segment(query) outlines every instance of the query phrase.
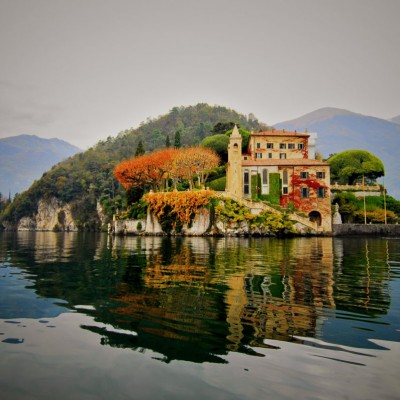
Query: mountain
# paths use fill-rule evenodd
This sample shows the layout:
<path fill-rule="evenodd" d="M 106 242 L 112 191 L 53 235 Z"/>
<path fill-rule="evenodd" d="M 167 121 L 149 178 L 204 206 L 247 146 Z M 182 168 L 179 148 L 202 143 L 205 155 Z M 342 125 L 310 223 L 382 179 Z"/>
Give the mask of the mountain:
<path fill-rule="evenodd" d="M 234 122 L 244 129 L 249 130 L 267 129 L 266 125 L 260 123 L 252 116 L 248 117 L 228 108 L 201 103 L 194 106 L 184 107 L 175 107 L 168 113 L 155 119 L 148 119 L 148 122 L 135 129 L 126 130 L 120 133 L 114 138 L 110 137 L 84 152 L 75 155 L 55 165 L 39 179 L 25 192 L 18 196 L 1 216 L 2 220 L 15 225 L 23 217 L 37 215 L 40 200 L 56 198 L 58 204 L 69 204 L 68 210 L 62 213 L 61 221 L 65 218 L 65 213 L 72 212 L 75 224 L 78 228 L 93 229 L 98 229 L 100 224 L 99 205 L 101 206 L 101 216 L 103 224 L 117 209 L 125 206 L 126 192 L 113 176 L 113 171 L 116 165 L 123 160 L 134 157 L 139 141 L 143 143 L 146 152 L 165 147 L 167 135 L 173 144 L 175 132 L 180 131 L 181 145 L 193 145 L 201 142 L 204 137 L 212 135 L 212 129 L 218 123 Z"/>
<path fill-rule="evenodd" d="M 395 117 L 394 116 L 391 120 L 390 118 L 390 121 L 395 123 L 400 124 L 400 115 L 399 115 Z"/>
<path fill-rule="evenodd" d="M 30 185 L 52 166 L 60 161 L 81 151 L 80 149 L 62 140 L 56 139 L 45 139 L 32 135 L 19 135 L 0 139 L 0 193 L 8 197 L 9 193 L 14 195 L 28 189 Z"/>
<path fill-rule="evenodd" d="M 277 129 L 287 129 L 287 130 L 303 132 L 308 128 L 308 132 L 314 132 L 318 133 L 317 150 L 326 158 L 331 154 L 337 153 L 345 150 L 356 149 L 367 150 L 381 159 L 385 166 L 385 175 L 384 182 L 389 194 L 400 200 L 400 124 L 394 122 L 355 113 L 345 110 L 334 108 L 323 108 L 293 120 L 283 122 L 273 125 Z"/>

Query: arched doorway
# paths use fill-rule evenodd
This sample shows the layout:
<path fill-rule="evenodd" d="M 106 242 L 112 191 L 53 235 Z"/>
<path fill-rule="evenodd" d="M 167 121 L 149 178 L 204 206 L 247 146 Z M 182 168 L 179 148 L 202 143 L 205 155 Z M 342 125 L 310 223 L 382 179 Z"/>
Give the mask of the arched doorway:
<path fill-rule="evenodd" d="M 312 222 L 316 222 L 317 224 L 317 226 L 321 226 L 322 219 L 321 214 L 317 211 L 313 211 L 309 213 L 309 220 Z"/>

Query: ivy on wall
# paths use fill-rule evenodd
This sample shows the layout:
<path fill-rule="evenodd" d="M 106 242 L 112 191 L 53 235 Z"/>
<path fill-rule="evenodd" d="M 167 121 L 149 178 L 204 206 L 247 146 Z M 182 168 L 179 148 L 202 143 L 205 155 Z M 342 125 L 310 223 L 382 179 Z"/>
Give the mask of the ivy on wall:
<path fill-rule="evenodd" d="M 173 230 L 179 232 L 183 225 L 186 224 L 190 225 L 193 220 L 202 208 L 208 206 L 213 195 L 214 195 L 214 191 L 210 190 L 202 190 L 194 192 L 190 191 L 180 192 L 176 191 L 170 192 L 166 192 L 148 193 L 143 197 L 151 212 L 156 216 L 165 232 L 169 233 Z"/>
<path fill-rule="evenodd" d="M 281 187 L 282 185 L 280 175 L 279 173 L 269 173 L 269 193 L 268 195 L 264 195 L 263 194 L 262 199 L 267 201 L 273 204 L 278 204 L 280 203 L 281 191 Z"/>

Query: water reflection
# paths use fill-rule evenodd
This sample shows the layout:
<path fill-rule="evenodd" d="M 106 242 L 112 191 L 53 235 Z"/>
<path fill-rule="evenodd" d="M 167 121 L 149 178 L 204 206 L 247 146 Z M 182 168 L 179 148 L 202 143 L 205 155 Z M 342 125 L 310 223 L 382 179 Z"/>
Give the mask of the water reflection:
<path fill-rule="evenodd" d="M 224 363 L 226 354 L 231 351 L 261 356 L 261 348 L 276 349 L 276 341 L 304 342 L 305 337 L 358 347 L 380 347 L 369 339 L 398 340 L 399 302 L 392 304 L 391 285 L 398 284 L 398 262 L 400 258 L 399 240 L 308 238 L 282 240 L 272 239 L 131 237 L 112 238 L 106 235 L 21 232 L 17 234 L 1 233 L 0 273 L 4 288 L 9 287 L 13 274 L 20 274 L 21 282 L 40 297 L 28 300 L 42 312 L 41 318 L 52 316 L 42 303 L 45 298 L 60 307 L 93 316 L 94 324 L 85 324 L 82 328 L 100 335 L 99 342 L 107 346 L 132 349 L 143 352 L 149 349 L 161 355 L 160 360 L 167 362 L 175 359 L 202 362 Z M 0 310 L 0 318 L 17 318 L 24 315 L 12 315 L 11 304 L 16 294 L 8 293 Z"/>

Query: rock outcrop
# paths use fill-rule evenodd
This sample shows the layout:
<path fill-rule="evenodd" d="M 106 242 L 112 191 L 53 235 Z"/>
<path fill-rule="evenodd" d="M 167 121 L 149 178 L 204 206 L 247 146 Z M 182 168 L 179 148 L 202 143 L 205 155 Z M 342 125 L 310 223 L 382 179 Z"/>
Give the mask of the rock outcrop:
<path fill-rule="evenodd" d="M 54 197 L 51 198 L 38 200 L 38 210 L 35 216 L 31 217 L 24 217 L 19 220 L 16 226 L 9 223 L 3 223 L 6 230 L 33 231 L 79 231 L 73 215 L 71 204 L 65 204 Z"/>

